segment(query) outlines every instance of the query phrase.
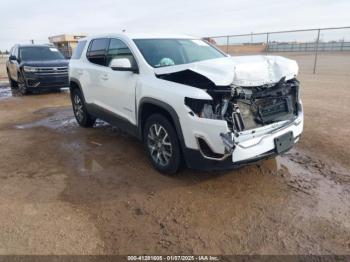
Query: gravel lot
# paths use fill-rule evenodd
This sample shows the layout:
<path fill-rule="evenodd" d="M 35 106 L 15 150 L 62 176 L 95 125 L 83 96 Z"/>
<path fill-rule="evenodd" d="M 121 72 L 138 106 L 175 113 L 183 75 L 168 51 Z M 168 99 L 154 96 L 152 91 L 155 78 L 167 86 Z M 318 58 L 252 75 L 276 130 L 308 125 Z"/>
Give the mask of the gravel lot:
<path fill-rule="evenodd" d="M 101 121 L 92 129 L 79 128 L 73 117 L 68 92 L 32 95 L 23 97 L 11 92 L 6 81 L 0 83 L 0 254 L 245 254 L 350 254 L 350 145 L 349 141 L 350 119 L 350 76 L 302 74 L 299 78 L 302 82 L 302 93 L 305 115 L 305 131 L 298 145 L 285 155 L 233 171 L 225 172 L 207 173 L 185 170 L 176 177 L 165 177 L 154 171 L 148 162 L 141 143 Z"/>

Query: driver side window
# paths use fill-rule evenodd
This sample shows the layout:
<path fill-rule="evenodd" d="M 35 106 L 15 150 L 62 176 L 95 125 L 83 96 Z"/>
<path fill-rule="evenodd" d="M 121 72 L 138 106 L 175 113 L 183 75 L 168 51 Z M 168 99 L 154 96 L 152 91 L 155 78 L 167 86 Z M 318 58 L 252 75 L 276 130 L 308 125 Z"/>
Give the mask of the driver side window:
<path fill-rule="evenodd" d="M 118 39 L 111 39 L 110 42 L 107 54 L 107 66 L 109 66 L 112 59 L 117 58 L 125 58 L 129 60 L 132 67 L 136 67 L 136 62 L 132 53 L 126 44 L 122 41 Z"/>

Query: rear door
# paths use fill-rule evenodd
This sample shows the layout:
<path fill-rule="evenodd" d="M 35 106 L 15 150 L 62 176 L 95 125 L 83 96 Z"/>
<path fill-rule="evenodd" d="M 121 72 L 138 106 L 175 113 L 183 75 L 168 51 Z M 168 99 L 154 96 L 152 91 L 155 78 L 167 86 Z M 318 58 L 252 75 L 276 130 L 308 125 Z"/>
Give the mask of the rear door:
<path fill-rule="evenodd" d="M 90 41 L 89 46 L 86 53 L 86 57 L 88 61 L 85 66 L 84 75 L 82 78 L 82 85 L 84 92 L 85 99 L 89 103 L 93 103 L 101 107 L 106 108 L 106 91 L 104 87 L 106 76 L 106 54 L 109 43 L 109 38 L 98 38 Z"/>

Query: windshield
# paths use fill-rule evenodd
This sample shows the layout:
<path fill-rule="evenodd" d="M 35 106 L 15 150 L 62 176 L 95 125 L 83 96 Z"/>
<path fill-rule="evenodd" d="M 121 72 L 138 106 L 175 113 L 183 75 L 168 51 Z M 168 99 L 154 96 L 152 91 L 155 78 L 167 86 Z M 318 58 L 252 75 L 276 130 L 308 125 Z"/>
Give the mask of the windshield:
<path fill-rule="evenodd" d="M 135 39 L 134 41 L 136 45 L 144 57 L 147 62 L 153 67 L 160 67 L 184 64 L 206 60 L 225 57 L 225 55 L 218 50 L 202 40 L 196 39 Z"/>
<path fill-rule="evenodd" d="M 20 50 L 20 56 L 21 60 L 26 61 L 30 60 L 35 61 L 39 61 L 37 60 L 43 61 L 52 60 L 56 60 L 65 59 L 63 55 L 56 48 L 52 47 L 21 47 Z"/>

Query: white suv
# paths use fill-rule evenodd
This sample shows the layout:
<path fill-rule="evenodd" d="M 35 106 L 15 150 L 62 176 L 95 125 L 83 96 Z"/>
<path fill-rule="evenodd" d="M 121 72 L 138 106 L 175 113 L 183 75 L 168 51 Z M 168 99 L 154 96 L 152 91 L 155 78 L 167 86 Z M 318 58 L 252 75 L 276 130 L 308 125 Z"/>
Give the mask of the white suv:
<path fill-rule="evenodd" d="M 164 173 L 176 173 L 183 162 L 190 168 L 210 170 L 225 169 L 236 167 L 285 152 L 298 141 L 303 129 L 303 115 L 299 92 L 299 83 L 296 77 L 299 68 L 296 62 L 279 56 L 253 56 L 231 57 L 201 39 L 179 35 L 142 35 L 116 34 L 96 37 L 90 37 L 80 40 L 69 65 L 70 88 L 74 114 L 79 124 L 84 127 L 92 127 L 97 117 L 104 120 L 139 138 L 144 144 L 151 163 L 158 170 Z"/>

